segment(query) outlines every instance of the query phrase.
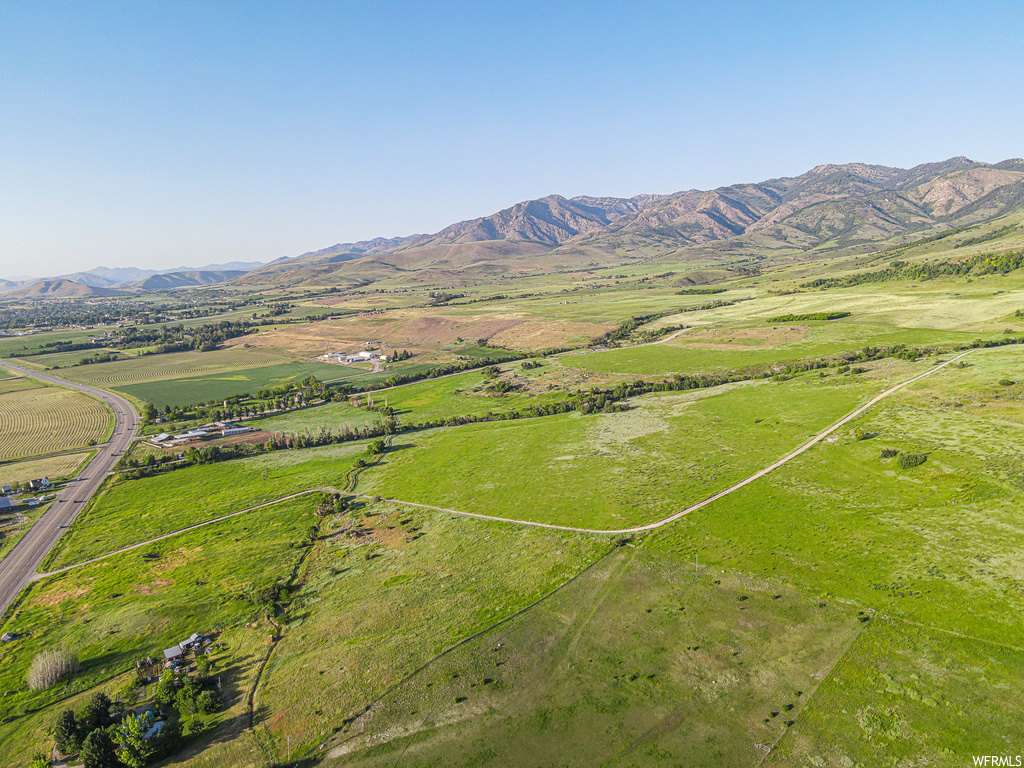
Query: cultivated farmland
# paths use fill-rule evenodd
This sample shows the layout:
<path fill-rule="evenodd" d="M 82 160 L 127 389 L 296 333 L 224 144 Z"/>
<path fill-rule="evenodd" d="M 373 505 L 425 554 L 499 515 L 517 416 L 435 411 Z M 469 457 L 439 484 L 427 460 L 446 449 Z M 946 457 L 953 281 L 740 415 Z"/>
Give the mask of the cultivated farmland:
<path fill-rule="evenodd" d="M 83 394 L 60 387 L 42 385 L 26 377 L 0 381 L 0 432 L 3 436 L 0 446 L 0 461 L 25 456 L 32 456 L 84 446 L 90 441 L 102 441 L 112 424 L 111 414 L 103 403 Z"/>

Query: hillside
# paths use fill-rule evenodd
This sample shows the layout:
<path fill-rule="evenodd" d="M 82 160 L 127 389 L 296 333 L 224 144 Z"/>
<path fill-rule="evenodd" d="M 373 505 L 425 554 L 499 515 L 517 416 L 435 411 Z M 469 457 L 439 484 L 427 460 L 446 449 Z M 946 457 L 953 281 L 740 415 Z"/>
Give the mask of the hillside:
<path fill-rule="evenodd" d="M 91 286 L 65 279 L 39 281 L 5 294 L 6 298 L 73 298 L 95 296 L 109 296 L 124 295 L 124 291 L 95 286 Z"/>
<path fill-rule="evenodd" d="M 570 199 L 557 195 L 521 202 L 494 214 L 453 224 L 434 234 L 344 243 L 289 259 L 281 259 L 242 277 L 242 284 L 319 285 L 357 286 L 400 275 L 410 282 L 456 284 L 506 273 L 523 274 L 629 262 L 633 258 L 668 256 L 696 259 L 733 253 L 827 252 L 879 242 L 908 233 L 927 232 L 990 221 L 1024 205 L 1024 161 L 1015 158 L 994 165 L 958 157 L 905 169 L 859 163 L 820 165 L 803 174 L 705 191 L 690 190 L 667 195 L 640 195 L 628 198 L 578 196 Z"/>
<path fill-rule="evenodd" d="M 237 278 L 247 273 L 241 270 L 220 270 L 218 271 L 185 271 L 154 275 L 134 284 L 134 287 L 149 291 L 160 291 L 180 288 L 210 285 Z"/>

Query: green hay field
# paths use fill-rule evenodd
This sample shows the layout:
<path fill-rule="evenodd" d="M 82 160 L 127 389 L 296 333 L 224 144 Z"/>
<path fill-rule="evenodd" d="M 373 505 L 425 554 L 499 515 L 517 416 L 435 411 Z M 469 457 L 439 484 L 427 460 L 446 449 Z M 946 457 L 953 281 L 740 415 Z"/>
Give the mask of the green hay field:
<path fill-rule="evenodd" d="M 757 765 L 767 746 L 777 741 L 814 695 L 822 672 L 835 664 L 862 628 L 855 608 L 820 604 L 816 599 L 760 581 L 706 569 L 698 573 L 674 560 L 623 547 L 545 601 L 433 662 L 394 690 L 329 742 L 325 765 L 390 766 L 478 765 L 494 767 L 521 764 L 525 749 L 533 765 Z"/>
<path fill-rule="evenodd" d="M 390 391 L 368 395 L 375 405 L 392 407 L 402 424 L 415 424 L 457 416 L 480 416 L 489 413 L 504 413 L 566 399 L 563 392 L 532 394 L 525 389 L 534 378 L 532 372 L 523 371 L 515 364 L 503 366 L 508 372 L 503 378 L 520 383 L 525 390 L 499 394 L 486 389 L 487 379 L 480 372 L 469 372 L 456 376 L 414 383 Z M 293 433 L 327 427 L 335 431 L 342 426 L 359 427 L 374 423 L 380 419 L 380 414 L 362 407 L 355 407 L 346 402 L 334 402 L 256 421 L 255 425 L 267 431 Z M 365 404 L 369 399 L 365 394 L 359 399 Z"/>
<path fill-rule="evenodd" d="M 47 458 L 13 462 L 0 464 L 0 485 L 10 485 L 27 481 L 34 478 L 46 477 L 53 480 L 74 476 L 83 468 L 87 460 L 92 457 L 92 452 L 69 453 Z"/>
<path fill-rule="evenodd" d="M 159 408 L 179 406 L 223 399 L 243 393 L 256 394 L 260 389 L 298 383 L 311 375 L 323 380 L 336 379 L 348 373 L 348 377 L 358 375 L 358 371 L 347 370 L 331 364 L 312 362 L 288 363 L 229 371 L 222 371 L 201 375 L 187 375 L 165 380 L 117 386 L 117 390 L 131 395 L 141 400 L 152 403 Z"/>

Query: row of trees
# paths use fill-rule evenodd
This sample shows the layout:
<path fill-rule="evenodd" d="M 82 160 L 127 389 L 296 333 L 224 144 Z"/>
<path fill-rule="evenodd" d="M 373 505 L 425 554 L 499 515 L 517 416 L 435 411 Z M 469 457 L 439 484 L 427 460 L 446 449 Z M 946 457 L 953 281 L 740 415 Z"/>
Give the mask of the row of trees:
<path fill-rule="evenodd" d="M 965 276 L 969 275 L 1004 274 L 1020 269 L 1024 264 L 1024 251 L 996 254 L 982 254 L 956 261 L 942 261 L 922 263 L 910 263 L 894 260 L 888 268 L 839 277 L 829 278 L 821 278 L 801 284 L 803 288 L 818 288 L 822 289 L 853 286 L 869 283 L 900 279 L 929 280 L 941 276 Z"/>

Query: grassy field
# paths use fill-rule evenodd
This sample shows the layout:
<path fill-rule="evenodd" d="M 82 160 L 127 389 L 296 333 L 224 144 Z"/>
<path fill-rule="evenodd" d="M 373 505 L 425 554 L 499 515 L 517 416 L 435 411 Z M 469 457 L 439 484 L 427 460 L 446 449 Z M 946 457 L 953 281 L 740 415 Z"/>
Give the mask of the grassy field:
<path fill-rule="evenodd" d="M 800 713 L 819 685 L 821 672 L 836 663 L 861 629 L 855 608 L 821 605 L 811 597 L 761 581 L 715 571 L 682 569 L 677 561 L 622 547 L 569 585 L 521 615 L 441 657 L 396 688 L 330 742 L 325 765 L 386 766 L 480 765 L 497 766 L 520 764 L 526 751 L 531 765 L 755 765 L 764 754 L 762 745 L 776 742 Z"/>
<path fill-rule="evenodd" d="M 216 529 L 196 532 L 157 544 L 140 553 L 133 552 L 35 584 L 2 630 L 28 635 L 0 647 L 0 687 L 4 692 L 4 713 L 8 720 L 0 730 L 0 766 L 23 765 L 25 754 L 46 748 L 45 730 L 59 710 L 58 702 L 96 686 L 104 686 L 134 666 L 136 660 L 148 655 L 159 656 L 162 649 L 195 631 L 211 630 L 255 615 L 255 608 L 246 598 L 247 589 L 287 577 L 306 548 L 300 544 L 314 518 L 312 502 L 300 500 L 259 511 L 218 525 Z M 70 683 L 40 692 L 30 692 L 23 681 L 30 661 L 40 649 L 62 644 L 77 653 L 83 669 Z"/>
<path fill-rule="evenodd" d="M 283 756 L 286 738 L 291 737 L 293 750 L 316 752 L 316 744 L 403 678 L 447 648 L 522 609 L 565 582 L 609 550 L 609 543 L 599 539 L 516 528 L 434 514 L 409 514 L 407 509 L 385 503 L 364 508 L 355 520 L 348 516 L 332 519 L 324 529 L 323 542 L 295 604 L 284 639 L 267 670 L 266 681 L 259 694 L 264 726 Z"/>
<path fill-rule="evenodd" d="M 488 379 L 480 372 L 469 372 L 456 376 L 414 383 L 386 392 L 369 396 L 375 405 L 392 407 L 403 424 L 423 423 L 453 416 L 480 416 L 490 412 L 497 413 L 508 412 L 564 399 L 566 394 L 559 392 L 532 393 L 529 386 L 535 377 L 513 365 L 505 366 L 507 373 L 502 377 L 518 384 L 522 388 L 505 394 L 497 393 L 487 388 Z M 346 402 L 333 402 L 256 421 L 255 425 L 265 430 L 295 433 L 308 429 L 314 431 L 322 426 L 336 430 L 339 426 L 346 425 L 354 427 L 375 423 L 380 417 L 378 413 L 362 407 L 355 407 Z M 365 404 L 369 399 L 365 396 L 360 399 Z"/>
<path fill-rule="evenodd" d="M 876 618 L 857 641 L 765 763 L 771 766 L 928 765 L 952 768 L 973 764 L 973 755 L 1017 755 L 1020 711 L 1019 687 L 1024 677 L 1024 649 L 976 640 L 902 622 Z"/>
<path fill-rule="evenodd" d="M 80 516 L 73 527 L 62 536 L 46 563 L 46 568 L 57 568 L 72 564 L 197 523 L 318 486 L 344 487 L 348 473 L 365 448 L 363 444 L 344 444 L 300 451 L 284 451 L 229 462 L 185 468 L 165 474 L 104 487 Z"/>
<path fill-rule="evenodd" d="M 89 338 L 96 335 L 98 331 L 53 331 L 15 337 L 0 337 L 0 357 L 10 357 L 26 353 L 34 353 L 43 350 L 46 344 L 56 342 L 66 342 L 77 343 L 88 342 Z M 31 361 L 31 357 L 19 360 L 19 363 Z"/>
<path fill-rule="evenodd" d="M 622 528 L 658 520 L 727 486 L 774 461 L 884 387 L 885 379 L 834 375 L 824 379 L 807 375 L 781 383 L 763 381 L 696 391 L 649 395 L 634 399 L 628 412 L 587 416 L 577 413 L 527 420 L 482 424 L 401 436 L 395 443 L 408 448 L 388 457 L 380 469 L 366 474 L 362 489 L 391 498 L 471 512 L 550 523 L 608 529 Z M 889 375 L 908 375 L 909 364 L 887 367 Z"/>
<path fill-rule="evenodd" d="M 740 368 L 836 354 L 845 351 L 892 344 L 922 345 L 972 341 L 978 335 L 964 333 L 914 328 L 902 328 L 874 323 L 833 321 L 827 322 L 785 324 L 782 328 L 774 327 L 727 326 L 723 332 L 699 331 L 681 335 L 666 343 L 650 346 L 618 349 L 562 358 L 561 365 L 599 373 L 622 373 L 648 375 L 661 375 Z M 790 331 L 787 337 L 777 333 L 782 330 Z"/>
<path fill-rule="evenodd" d="M 4 628 L 33 634 L 0 648 L 0 708 L 17 718 L 0 724 L 0 768 L 38 748 L 61 698 L 113 686 L 134 658 L 195 629 L 222 623 L 230 640 L 233 696 L 214 730 L 167 764 L 197 768 L 232 765 L 266 768 L 292 757 L 307 765 L 397 766 L 514 765 L 874 767 L 969 765 L 974 754 L 1018 754 L 1024 659 L 1024 353 L 1024 346 L 981 350 L 881 402 L 850 425 L 774 472 L 662 529 L 641 535 L 578 534 L 473 519 L 404 505 L 406 501 L 495 516 L 608 530 L 661 519 L 765 467 L 881 390 L 933 366 L 943 356 L 870 362 L 861 374 L 826 371 L 633 398 L 624 412 L 510 420 L 397 434 L 378 463 L 360 472 L 354 510 L 322 519 L 315 545 L 306 546 L 313 502 L 301 499 L 234 518 L 36 584 Z M 419 382 L 373 395 L 374 404 L 394 408 L 403 424 L 518 410 L 628 378 L 730 370 L 893 344 L 952 345 L 1024 331 L 1024 274 L 885 281 L 827 290 L 800 288 L 808 280 L 884 268 L 898 256 L 851 251 L 823 262 L 801 256 L 735 279 L 737 254 L 707 248 L 699 257 L 478 281 L 452 306 L 424 307 L 436 285 L 389 272 L 381 293 L 330 294 L 323 306 L 383 310 L 333 321 L 266 328 L 230 349 L 131 360 L 68 371 L 162 405 L 195 402 L 259 388 L 296 372 L 295 356 L 370 337 L 416 354 L 408 366 L 350 379 L 360 387 L 459 356 L 484 357 L 476 338 L 527 349 L 600 334 L 631 317 L 666 312 L 649 327 L 693 326 L 671 342 L 550 358 L 534 371 L 512 362 L 500 366 L 517 390 L 499 397 L 481 372 Z M 65 566 L 300 490 L 350 484 L 364 443 L 265 454 L 107 486 L 63 537 L 46 567 Z M 41 695 L 24 690 L 24 668 L 35 649 L 62 640 L 80 652 L 86 669 L 70 687 Z M 263 419 L 257 427 L 287 433 L 372 424 L 379 414 L 339 401 Z M 245 591 L 292 569 L 303 558 L 274 629 L 256 619 Z M 841 320 L 769 323 L 776 316 L 826 311 L 851 312 Z M 709 279 L 729 290 L 715 295 L 677 295 L 678 289 Z M 16 379 L 0 380 L 0 399 L 37 390 Z M 960 257 L 941 243 L 897 255 Z M 245 700 L 254 691 L 253 728 Z"/>
<path fill-rule="evenodd" d="M 288 363 L 230 371 L 221 371 L 200 375 L 185 375 L 160 381 L 153 381 L 129 385 L 117 385 L 117 389 L 147 402 L 151 402 L 159 408 L 191 404 L 223 399 L 235 395 L 245 393 L 255 394 L 260 389 L 288 384 L 294 384 L 311 375 L 323 380 L 356 375 L 358 371 L 347 370 L 331 364 L 312 362 Z"/>
<path fill-rule="evenodd" d="M 61 387 L 44 385 L 28 378 L 16 378 L 0 381 L 0 432 L 3 436 L 0 446 L 0 460 L 36 455 L 84 446 L 91 440 L 101 441 L 112 426 L 113 418 L 108 408 L 100 401 L 78 392 Z"/>
<path fill-rule="evenodd" d="M 897 618 L 991 642 L 1004 643 L 1023 629 L 1024 583 L 1021 452 L 1017 438 L 1023 406 L 1013 387 L 1000 387 L 1000 400 L 992 399 L 991 376 L 1020 370 L 1021 353 L 1013 348 L 974 353 L 970 361 L 987 371 L 979 380 L 974 368 L 946 370 L 904 391 L 857 422 L 871 439 L 824 444 L 761 480 L 693 514 L 652 539 L 652 546 L 691 556 L 699 553 L 702 562 L 748 571 L 875 608 Z M 923 465 L 906 470 L 880 455 L 882 449 L 924 453 L 928 458 Z M 975 387 L 990 390 L 984 401 L 972 406 L 959 402 L 984 393 Z M 959 398 L 948 399 L 954 386 Z"/>
<path fill-rule="evenodd" d="M 76 475 L 91 456 L 92 452 L 80 452 L 63 454 L 46 458 L 4 463 L 0 463 L 0 485 L 10 485 L 41 477 L 48 477 L 51 481 Z"/>
<path fill-rule="evenodd" d="M 266 367 L 289 362 L 289 357 L 277 350 L 247 349 L 240 345 L 226 349 L 203 352 L 192 351 L 148 356 L 78 367 L 66 370 L 62 375 L 83 383 L 105 388 L 126 387 L 137 384 L 192 377 L 201 377 L 226 373 L 252 368 Z"/>

